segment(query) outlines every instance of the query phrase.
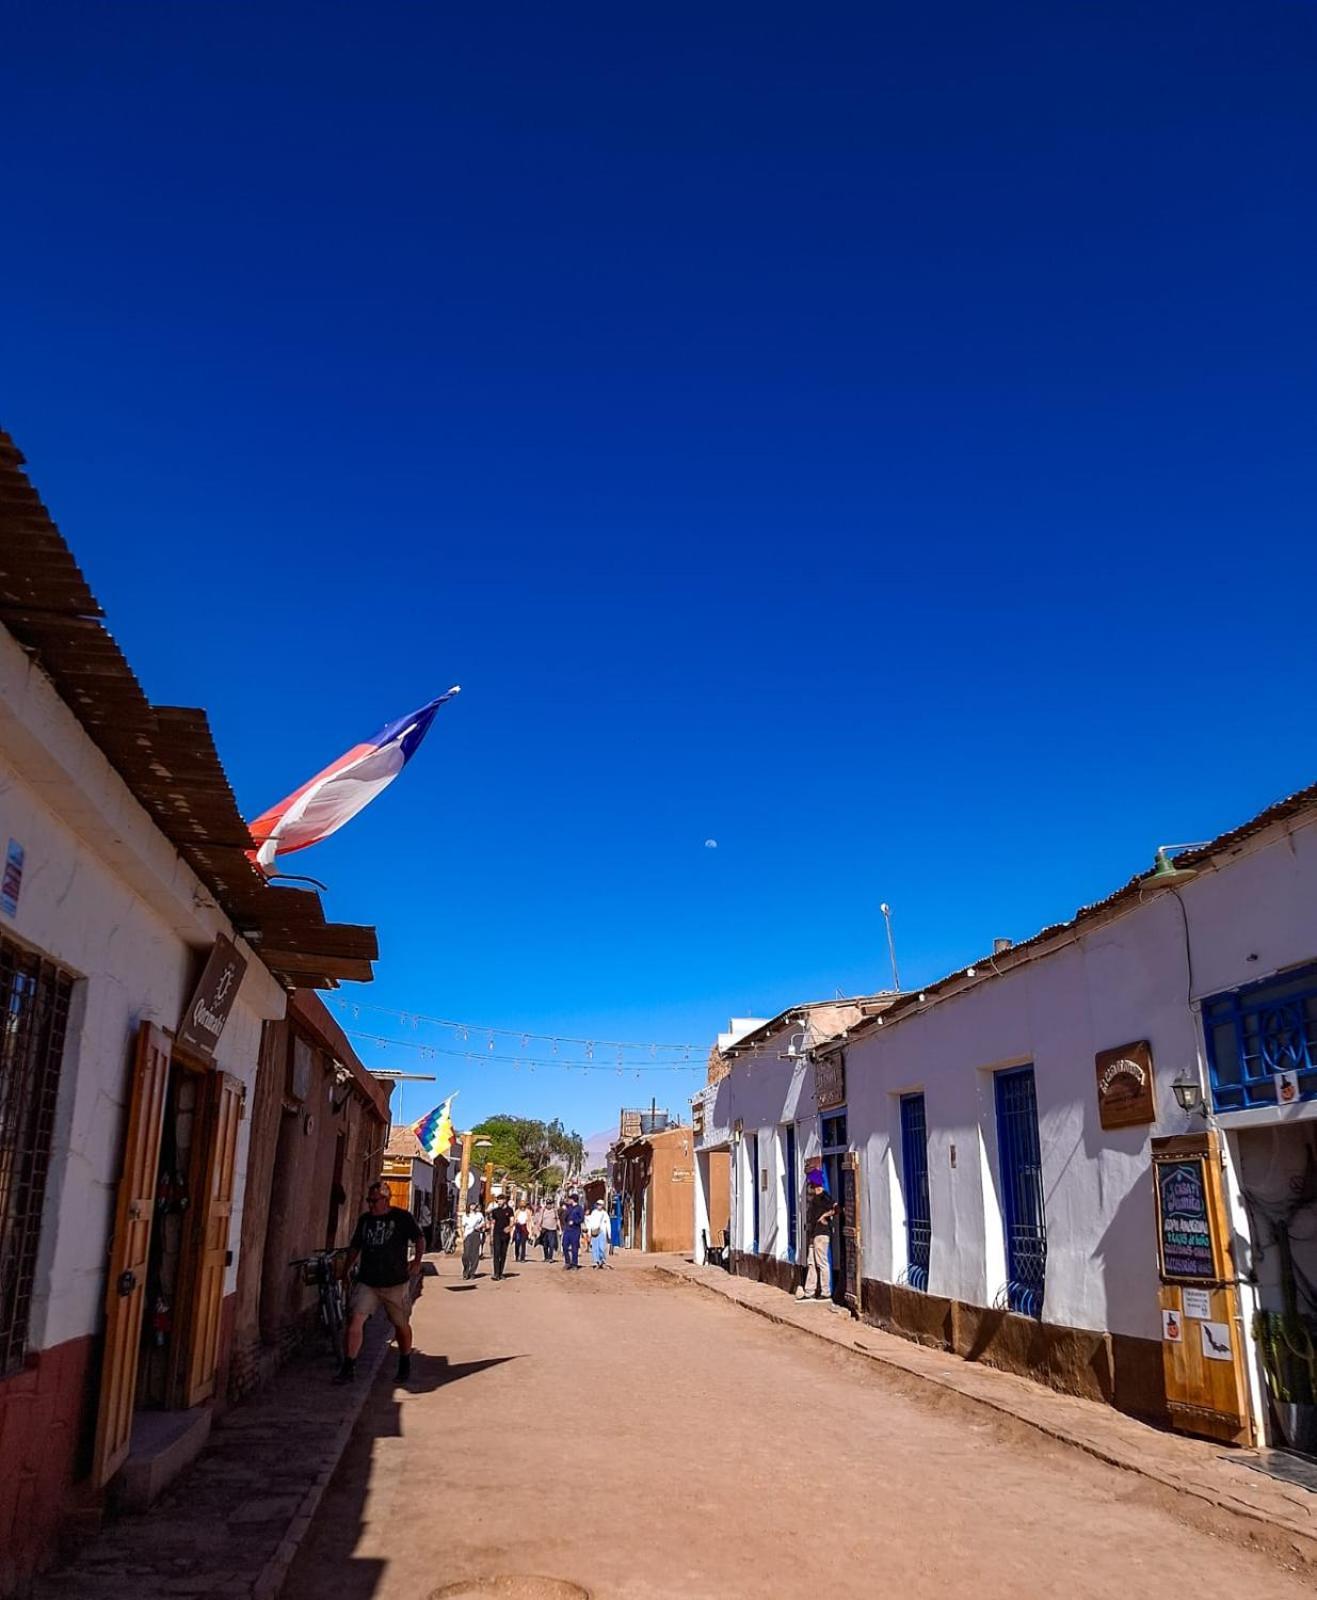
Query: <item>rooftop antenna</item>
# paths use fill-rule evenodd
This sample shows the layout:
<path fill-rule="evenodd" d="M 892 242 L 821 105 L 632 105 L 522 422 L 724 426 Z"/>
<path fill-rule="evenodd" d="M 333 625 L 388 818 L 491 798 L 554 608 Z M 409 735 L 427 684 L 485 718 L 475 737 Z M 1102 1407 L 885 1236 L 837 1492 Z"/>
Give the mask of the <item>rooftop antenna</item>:
<path fill-rule="evenodd" d="M 901 989 L 892 925 L 891 908 L 888 903 L 884 902 L 880 906 L 880 910 L 884 918 L 892 972 L 893 986 L 894 991 L 899 994 Z"/>

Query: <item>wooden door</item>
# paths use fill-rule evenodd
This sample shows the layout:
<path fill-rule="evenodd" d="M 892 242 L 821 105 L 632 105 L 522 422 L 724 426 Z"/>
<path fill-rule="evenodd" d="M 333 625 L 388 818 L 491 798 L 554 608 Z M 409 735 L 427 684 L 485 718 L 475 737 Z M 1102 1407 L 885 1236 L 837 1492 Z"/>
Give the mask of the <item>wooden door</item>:
<path fill-rule="evenodd" d="M 206 1104 L 204 1143 L 198 1157 L 198 1178 L 191 1221 L 190 1260 L 184 1279 L 184 1337 L 180 1351 L 179 1403 L 187 1409 L 208 1399 L 215 1393 L 225 1276 L 229 1258 L 229 1240 L 235 1182 L 237 1138 L 246 1088 L 228 1073 L 214 1072 L 205 1077 Z"/>
<path fill-rule="evenodd" d="M 855 1315 L 859 1315 L 861 1304 L 861 1203 L 860 1158 L 856 1152 L 850 1152 L 843 1158 L 841 1174 L 842 1192 L 841 1220 L 843 1265 L 843 1299 Z"/>
<path fill-rule="evenodd" d="M 158 1180 L 159 1154 L 170 1067 L 171 1041 L 157 1026 L 143 1022 L 138 1035 L 108 1271 L 104 1350 L 92 1475 L 94 1488 L 107 1483 L 127 1457 L 131 1436 L 148 1260 Z"/>

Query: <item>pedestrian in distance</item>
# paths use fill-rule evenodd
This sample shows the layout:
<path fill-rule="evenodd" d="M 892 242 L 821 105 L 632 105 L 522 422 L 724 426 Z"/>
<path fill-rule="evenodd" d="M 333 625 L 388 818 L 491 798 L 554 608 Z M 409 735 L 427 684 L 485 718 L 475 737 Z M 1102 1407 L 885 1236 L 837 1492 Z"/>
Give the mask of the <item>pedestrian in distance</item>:
<path fill-rule="evenodd" d="M 586 1226 L 590 1241 L 593 1268 L 600 1269 L 608 1268 L 607 1258 L 610 1234 L 610 1220 L 603 1199 L 596 1202 L 587 1219 Z"/>
<path fill-rule="evenodd" d="M 392 1206 L 389 1186 L 375 1182 L 367 1192 L 367 1211 L 360 1216 L 350 1243 L 346 1271 L 358 1266 L 358 1278 L 352 1294 L 345 1337 L 345 1355 L 334 1381 L 347 1384 L 355 1377 L 355 1363 L 361 1349 L 366 1320 L 382 1306 L 394 1327 L 399 1351 L 397 1377 L 401 1383 L 409 1378 L 412 1343 L 410 1308 L 413 1286 L 420 1275 L 425 1238 L 411 1212 Z"/>
<path fill-rule="evenodd" d="M 545 1262 L 552 1263 L 557 1251 L 559 1235 L 559 1220 L 557 1207 L 551 1202 L 545 1201 L 539 1216 L 539 1243 L 542 1249 Z"/>
<path fill-rule="evenodd" d="M 584 1212 L 576 1194 L 571 1194 L 568 1198 L 563 1219 L 562 1244 L 565 1270 L 579 1270 L 579 1252 L 582 1227 L 584 1223 Z"/>
<path fill-rule="evenodd" d="M 490 1209 L 489 1218 L 492 1228 L 492 1240 L 491 1244 L 494 1282 L 503 1279 L 514 1216 L 513 1209 L 504 1196 Z"/>
<path fill-rule="evenodd" d="M 803 1284 L 795 1290 L 796 1299 L 831 1300 L 831 1276 L 829 1256 L 832 1223 L 837 1211 L 837 1204 L 825 1191 L 822 1171 L 812 1169 L 807 1176 L 805 1272 Z M 815 1282 L 812 1296 L 810 1292 L 811 1273 Z"/>
<path fill-rule="evenodd" d="M 480 1256 L 482 1239 L 485 1227 L 485 1218 L 478 1204 L 473 1199 L 463 1220 L 463 1279 L 475 1279 Z"/>
<path fill-rule="evenodd" d="M 515 1210 L 513 1221 L 513 1238 L 514 1258 L 517 1263 L 525 1263 L 527 1248 L 530 1241 L 532 1221 L 532 1213 L 524 1201 Z"/>

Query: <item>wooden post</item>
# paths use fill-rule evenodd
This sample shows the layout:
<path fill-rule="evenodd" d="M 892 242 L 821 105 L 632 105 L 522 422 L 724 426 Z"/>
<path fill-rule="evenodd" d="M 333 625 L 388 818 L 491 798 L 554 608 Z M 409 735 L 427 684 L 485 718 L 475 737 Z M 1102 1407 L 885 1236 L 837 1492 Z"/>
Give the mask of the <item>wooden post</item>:
<path fill-rule="evenodd" d="M 457 1208 L 458 1213 L 455 1221 L 459 1251 L 463 1238 L 463 1221 L 467 1208 L 467 1190 L 470 1172 L 470 1160 L 474 1134 L 469 1131 L 461 1133 L 461 1158 Z"/>

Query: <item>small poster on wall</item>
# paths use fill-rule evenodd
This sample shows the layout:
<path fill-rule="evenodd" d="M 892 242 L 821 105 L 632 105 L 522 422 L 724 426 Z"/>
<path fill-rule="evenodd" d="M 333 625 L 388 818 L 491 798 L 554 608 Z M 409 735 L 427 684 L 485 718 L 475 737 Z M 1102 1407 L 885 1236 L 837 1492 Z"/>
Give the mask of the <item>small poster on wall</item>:
<path fill-rule="evenodd" d="M 1183 1343 L 1183 1325 L 1180 1313 L 1174 1310 L 1164 1310 L 1162 1311 L 1163 1329 L 1163 1337 L 1166 1342 Z"/>
<path fill-rule="evenodd" d="M 1300 1096 L 1297 1071 L 1283 1071 L 1273 1074 L 1276 1093 L 1277 1105 L 1284 1106 L 1297 1102 Z"/>
<path fill-rule="evenodd" d="M 1182 1303 L 1184 1315 L 1195 1320 L 1211 1320 L 1211 1295 L 1209 1290 L 1185 1287 L 1182 1291 Z"/>
<path fill-rule="evenodd" d="M 1202 1322 L 1200 1325 L 1202 1352 L 1207 1359 L 1230 1362 L 1233 1358 L 1229 1324 L 1216 1322 Z"/>

